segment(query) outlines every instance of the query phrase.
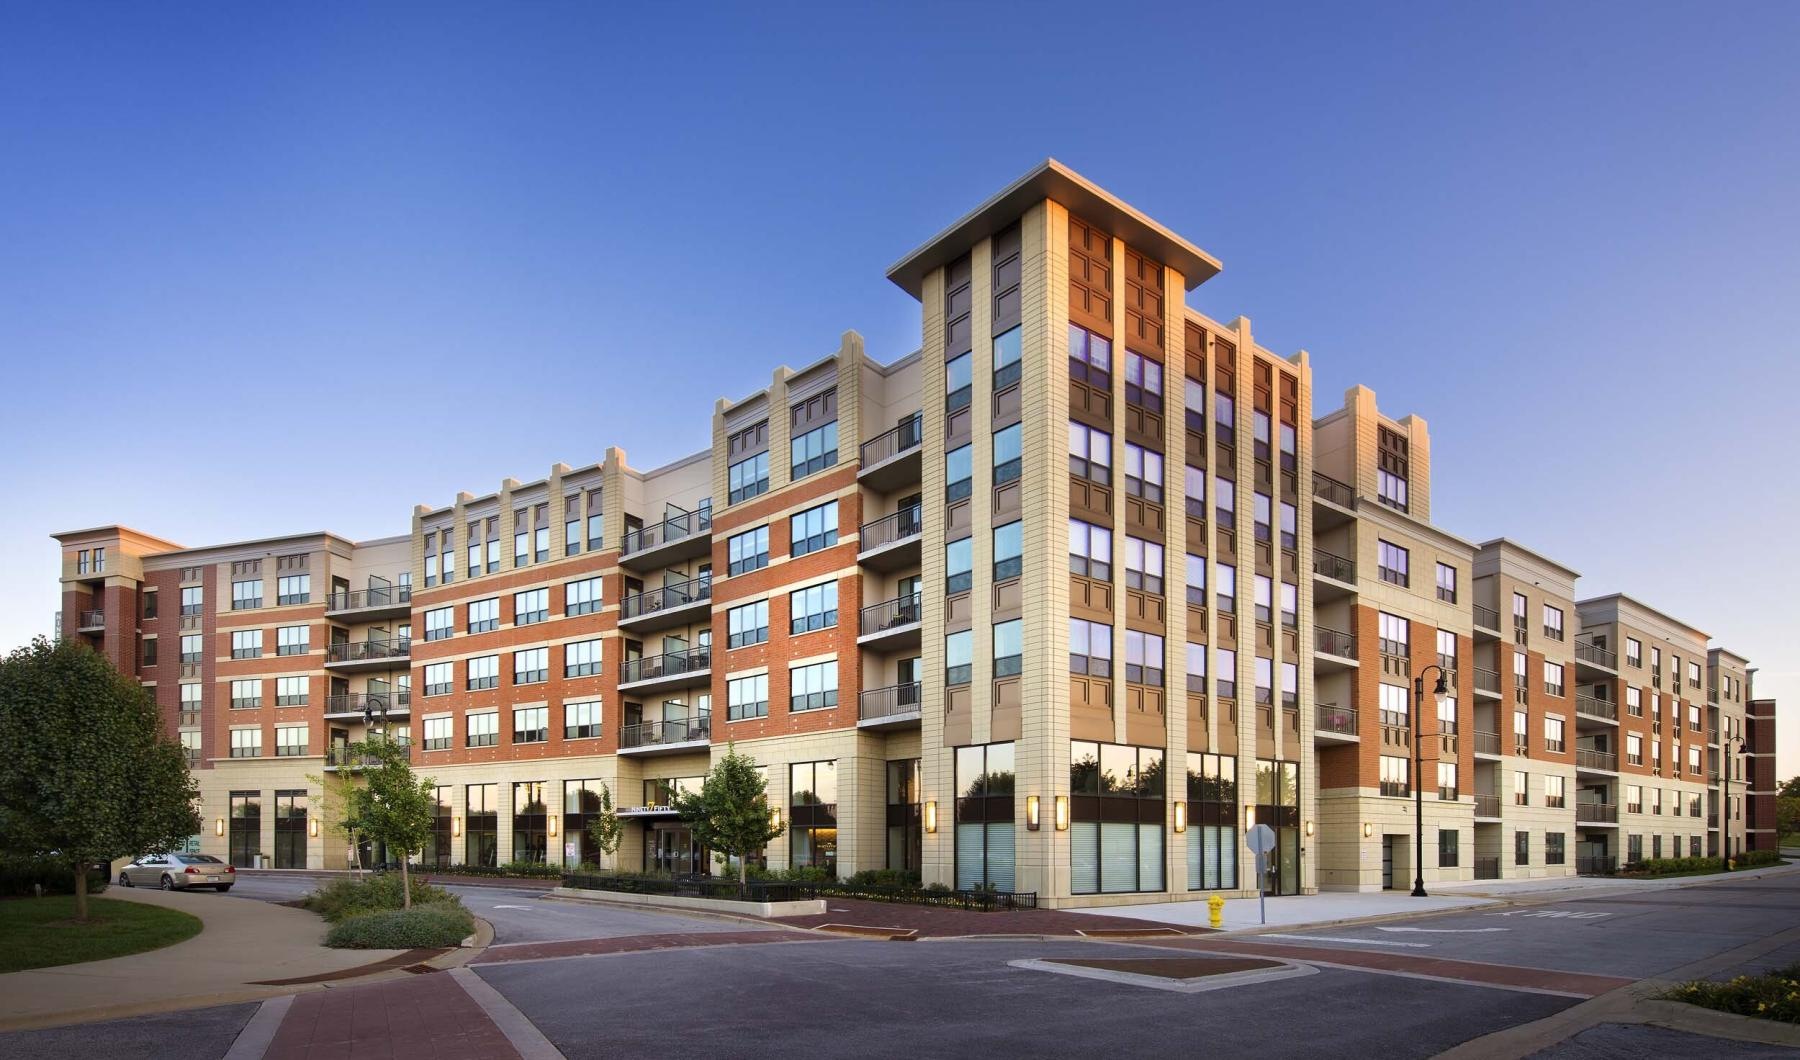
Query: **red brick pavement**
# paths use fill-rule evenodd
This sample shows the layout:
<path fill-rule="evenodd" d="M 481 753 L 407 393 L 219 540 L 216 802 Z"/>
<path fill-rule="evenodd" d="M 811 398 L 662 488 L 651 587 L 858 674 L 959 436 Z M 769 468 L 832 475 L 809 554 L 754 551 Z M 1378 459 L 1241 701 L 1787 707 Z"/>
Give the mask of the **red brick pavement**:
<path fill-rule="evenodd" d="M 1019 910 L 986 912 L 832 897 L 827 899 L 828 913 L 778 918 L 773 922 L 812 928 L 831 924 L 913 930 L 916 937 L 950 937 L 980 935 L 1050 935 L 1073 936 L 1080 932 L 1174 932 L 1184 935 L 1204 933 L 1204 929 L 1188 926 L 1161 924 L 1138 919 L 1056 910 Z"/>
<path fill-rule="evenodd" d="M 264 1056 L 264 1060 L 427 1060 L 518 1060 L 519 1054 L 487 1015 L 448 973 L 431 973 L 382 983 L 317 991 L 296 996 Z"/>
<path fill-rule="evenodd" d="M 802 932 L 776 929 L 738 931 L 652 934 L 618 937 L 507 944 L 487 947 L 471 964 L 487 964 L 561 957 L 594 955 L 704 946 L 799 942 L 829 942 L 832 938 Z"/>

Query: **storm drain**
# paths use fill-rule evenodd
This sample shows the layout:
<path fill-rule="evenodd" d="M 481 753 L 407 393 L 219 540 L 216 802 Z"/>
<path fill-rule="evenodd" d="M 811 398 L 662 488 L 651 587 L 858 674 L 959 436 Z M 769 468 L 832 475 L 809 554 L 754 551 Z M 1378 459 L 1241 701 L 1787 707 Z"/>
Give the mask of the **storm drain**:
<path fill-rule="evenodd" d="M 1195 993 L 1316 974 L 1316 967 L 1267 958 L 1183 956 L 1179 957 L 1088 958 L 1053 958 L 1008 961 L 1010 967 L 1100 980 L 1183 993 Z"/>

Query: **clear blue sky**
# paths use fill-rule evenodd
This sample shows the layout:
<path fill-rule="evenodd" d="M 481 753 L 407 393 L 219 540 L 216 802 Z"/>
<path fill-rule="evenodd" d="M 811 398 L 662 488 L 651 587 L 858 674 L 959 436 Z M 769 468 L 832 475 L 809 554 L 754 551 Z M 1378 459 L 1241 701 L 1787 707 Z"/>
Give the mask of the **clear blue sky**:
<path fill-rule="evenodd" d="M 118 521 L 191 544 L 316 528 L 364 538 L 405 530 L 411 507 L 625 448 L 645 467 L 703 446 L 713 398 L 763 384 L 772 365 L 822 357 L 852 327 L 883 360 L 912 350 L 917 306 L 881 277 L 886 265 L 1040 158 L 1055 155 L 1216 254 L 1226 267 L 1194 300 L 1214 317 L 1248 316 L 1271 349 L 1311 349 L 1322 407 L 1361 381 L 1394 413 L 1418 412 L 1434 427 L 1437 521 L 1471 539 L 1509 534 L 1584 572 L 1584 591 L 1625 590 L 1698 625 L 1764 666 L 1761 690 L 1800 704 L 1800 582 L 1787 529 L 1800 520 L 1795 336 L 1800 333 L 1800 4 L 1321 5 L 1282 14 L 1181 3 L 1160 11 L 1034 4 L 971 22 L 962 4 L 724 10 L 648 5 L 285 5 L 10 4 L 0 7 L 0 347 L 7 393 L 1 421 L 0 647 L 45 630 L 56 607 L 54 530 Z M 1784 770 L 1800 772 L 1800 712 L 1788 713 Z"/>

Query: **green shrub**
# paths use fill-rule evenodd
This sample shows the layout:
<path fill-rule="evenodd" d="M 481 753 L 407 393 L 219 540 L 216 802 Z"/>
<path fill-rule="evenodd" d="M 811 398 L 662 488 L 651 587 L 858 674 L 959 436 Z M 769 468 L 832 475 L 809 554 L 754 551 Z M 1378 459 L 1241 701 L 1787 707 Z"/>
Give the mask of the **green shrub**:
<path fill-rule="evenodd" d="M 898 887 L 917 888 L 920 884 L 920 874 L 915 871 L 884 869 L 871 869 L 857 872 L 845 880 L 846 884 L 859 887 Z"/>
<path fill-rule="evenodd" d="M 346 878 L 336 879 L 308 895 L 304 901 L 307 907 L 335 924 L 365 913 L 401 909 L 403 904 L 402 880 L 398 874 L 372 875 L 361 880 Z M 456 898 L 443 889 L 427 884 L 415 876 L 410 880 L 413 905 L 459 904 Z"/>
<path fill-rule="evenodd" d="M 429 870 L 431 874 L 440 876 L 451 875 L 490 877 L 518 877 L 544 879 L 560 878 L 566 871 L 564 866 L 533 862 L 509 862 L 495 866 L 454 864 L 444 868 Z"/>
<path fill-rule="evenodd" d="M 66 865 L 33 859 L 0 861 L 0 897 L 31 897 L 38 893 L 36 888 L 41 885 L 43 895 L 68 895 L 74 892 L 74 875 Z M 88 871 L 88 894 L 98 894 L 104 891 L 111 880 L 110 870 L 104 865 Z"/>
<path fill-rule="evenodd" d="M 1626 865 L 1624 872 L 1628 875 L 1662 875 L 1721 871 L 1722 866 L 1718 857 L 1674 857 L 1646 859 Z"/>
<path fill-rule="evenodd" d="M 1768 866 L 1783 863 L 1779 851 L 1773 850 L 1744 851 L 1734 859 L 1734 866 L 1738 868 L 1747 868 Z"/>
<path fill-rule="evenodd" d="M 1791 1023 L 1800 1023 L 1800 963 L 1762 975 L 1737 977 L 1727 982 L 1693 981 L 1682 984 L 1661 995 L 1665 999 L 1683 1002 L 1730 1013 Z"/>
<path fill-rule="evenodd" d="M 335 948 L 385 949 L 406 949 L 430 947 L 455 947 L 474 931 L 472 914 L 454 902 L 435 902 L 416 906 L 409 910 L 390 910 L 360 913 L 335 924 L 327 934 L 326 945 Z"/>

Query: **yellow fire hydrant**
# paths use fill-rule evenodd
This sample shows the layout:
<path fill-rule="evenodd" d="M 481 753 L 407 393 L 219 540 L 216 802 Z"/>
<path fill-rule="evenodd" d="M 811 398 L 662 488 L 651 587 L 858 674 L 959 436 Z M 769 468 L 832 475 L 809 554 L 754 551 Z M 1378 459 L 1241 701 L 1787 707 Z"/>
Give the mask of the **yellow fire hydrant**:
<path fill-rule="evenodd" d="M 1208 900 L 1210 926 L 1215 929 L 1222 928 L 1223 912 L 1225 904 L 1225 898 L 1215 893 Z"/>

